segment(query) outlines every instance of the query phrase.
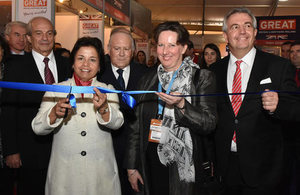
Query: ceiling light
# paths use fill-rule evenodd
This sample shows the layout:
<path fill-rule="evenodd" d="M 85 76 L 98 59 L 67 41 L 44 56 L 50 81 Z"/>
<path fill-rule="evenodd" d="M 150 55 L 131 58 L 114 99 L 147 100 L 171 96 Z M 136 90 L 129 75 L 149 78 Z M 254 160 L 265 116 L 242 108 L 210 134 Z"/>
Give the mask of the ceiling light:
<path fill-rule="evenodd" d="M 281 2 L 285 2 L 289 0 L 287 0 L 278 0 Z"/>
<path fill-rule="evenodd" d="M 204 31 L 204 34 L 207 35 L 221 35 L 224 33 L 221 31 Z M 201 29 L 200 31 L 192 30 L 188 30 L 189 34 L 192 35 L 201 35 L 202 33 Z"/>

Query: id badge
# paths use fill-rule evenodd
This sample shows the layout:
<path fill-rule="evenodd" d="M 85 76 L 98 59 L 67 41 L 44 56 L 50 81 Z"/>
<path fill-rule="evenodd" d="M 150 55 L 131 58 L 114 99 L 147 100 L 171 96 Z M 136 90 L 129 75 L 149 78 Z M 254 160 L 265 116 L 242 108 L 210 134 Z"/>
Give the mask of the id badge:
<path fill-rule="evenodd" d="M 149 142 L 160 143 L 162 135 L 162 120 L 158 119 L 152 119 L 150 125 L 149 138 Z"/>

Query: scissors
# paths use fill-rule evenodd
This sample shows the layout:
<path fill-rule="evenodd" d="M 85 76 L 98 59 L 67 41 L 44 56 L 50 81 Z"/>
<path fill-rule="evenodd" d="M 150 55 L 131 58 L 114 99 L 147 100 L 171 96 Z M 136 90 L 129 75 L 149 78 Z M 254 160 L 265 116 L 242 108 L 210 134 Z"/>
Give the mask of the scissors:
<path fill-rule="evenodd" d="M 67 96 L 67 97 L 69 100 L 67 103 L 71 102 L 70 101 L 70 99 L 72 88 L 71 84 L 70 86 L 70 90 Z M 65 113 L 63 118 L 66 118 L 68 114 L 68 108 L 66 108 Z"/>

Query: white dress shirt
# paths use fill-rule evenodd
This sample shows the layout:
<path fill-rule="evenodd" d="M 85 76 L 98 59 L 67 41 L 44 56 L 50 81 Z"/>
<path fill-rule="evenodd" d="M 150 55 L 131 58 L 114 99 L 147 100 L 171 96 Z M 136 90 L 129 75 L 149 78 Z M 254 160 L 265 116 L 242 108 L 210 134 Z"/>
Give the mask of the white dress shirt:
<path fill-rule="evenodd" d="M 39 53 L 33 50 L 32 49 L 32 54 L 35 61 L 37 65 L 37 67 L 42 78 L 45 84 L 45 76 L 44 72 L 45 64 L 43 61 L 45 57 Z M 58 76 L 56 63 L 55 58 L 52 50 L 51 53 L 47 56 L 49 59 L 48 65 L 53 75 L 56 84 L 57 82 L 58 84 Z"/>
<path fill-rule="evenodd" d="M 25 53 L 26 52 L 22 51 L 19 53 L 17 53 L 11 50 L 11 54 L 16 55 L 24 55 Z"/>
<path fill-rule="evenodd" d="M 254 61 L 256 52 L 256 50 L 254 47 L 241 59 L 237 59 L 231 52 L 228 66 L 227 77 L 227 85 L 228 93 L 232 93 L 232 87 L 233 83 L 234 75 L 236 71 L 236 61 L 238 60 L 242 60 L 242 63 L 240 64 L 241 72 L 241 79 L 242 87 L 241 92 L 246 92 L 247 86 Z M 237 146 L 235 142 L 233 141 L 232 140 L 231 147 L 231 151 L 233 152 L 237 152 Z M 244 95 L 242 95 L 242 100 L 244 99 Z M 238 131 L 238 129 L 235 129 L 235 131 Z M 232 100 L 232 95 L 231 98 Z"/>
<path fill-rule="evenodd" d="M 232 93 L 232 88 L 234 75 L 236 70 L 236 61 L 238 60 L 242 60 L 242 62 L 240 66 L 241 69 L 242 89 L 241 93 L 246 91 L 248 82 L 253 65 L 254 60 L 256 52 L 256 50 L 254 47 L 241 59 L 237 59 L 231 52 L 228 66 L 227 77 L 227 85 L 228 93 Z M 242 95 L 242 100 L 244 97 L 244 95 Z"/>
<path fill-rule="evenodd" d="M 126 66 L 123 70 L 123 74 L 122 74 L 125 84 L 125 89 L 127 89 L 128 81 L 129 81 L 130 71 L 130 65 Z M 119 76 L 119 73 L 116 71 L 120 68 L 113 66 L 115 65 L 111 64 L 112 70 L 117 80 Z"/>

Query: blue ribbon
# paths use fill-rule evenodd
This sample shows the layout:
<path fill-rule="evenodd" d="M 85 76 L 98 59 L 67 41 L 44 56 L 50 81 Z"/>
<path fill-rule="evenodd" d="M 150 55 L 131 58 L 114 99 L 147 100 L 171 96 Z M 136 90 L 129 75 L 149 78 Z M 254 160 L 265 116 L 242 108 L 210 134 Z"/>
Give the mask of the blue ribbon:
<path fill-rule="evenodd" d="M 75 86 L 55 85 L 41 84 L 31 83 L 9 82 L 4 81 L 0 81 L 0 87 L 5 88 L 17 89 L 22 90 L 43 91 L 47 91 L 65 93 L 69 93 L 70 95 L 69 99 L 72 107 L 76 107 L 76 99 L 74 95 L 71 94 L 74 93 L 88 93 L 92 94 L 95 93 L 93 89 L 96 88 L 93 86 Z M 156 93 L 156 91 L 126 91 L 114 90 L 100 87 L 95 87 L 98 88 L 99 89 L 101 93 L 121 93 L 122 95 L 122 100 L 128 105 L 132 108 L 136 105 L 135 99 L 130 95 L 137 94 Z M 175 96 L 182 97 L 186 97 L 191 96 L 189 97 L 200 96 L 217 96 L 240 95 L 246 95 L 250 94 L 255 95 L 259 95 L 267 91 L 263 91 L 261 92 L 256 92 L 234 93 L 230 93 L 226 94 L 222 93 L 206 94 L 202 94 L 180 95 L 172 95 Z M 300 94 L 299 90 L 293 92 L 289 91 L 269 90 L 274 92 L 281 93 Z"/>
<path fill-rule="evenodd" d="M 0 87 L 5 88 L 17 89 L 22 90 L 43 91 L 47 91 L 64 93 L 68 93 L 70 94 L 69 98 L 71 106 L 74 108 L 76 107 L 76 99 L 74 95 L 71 94 L 76 93 L 88 93 L 92 94 L 95 93 L 93 89 L 96 88 L 93 86 L 75 86 L 55 85 L 41 84 L 31 83 L 9 82 L 4 81 L 0 81 Z M 142 94 L 143 92 L 141 91 L 129 91 L 129 92 L 117 90 L 108 89 L 100 87 L 96 87 L 97 88 L 99 89 L 101 93 L 121 93 L 122 95 L 122 100 L 128 105 L 132 108 L 136 105 L 136 101 L 135 100 L 130 94 Z"/>

